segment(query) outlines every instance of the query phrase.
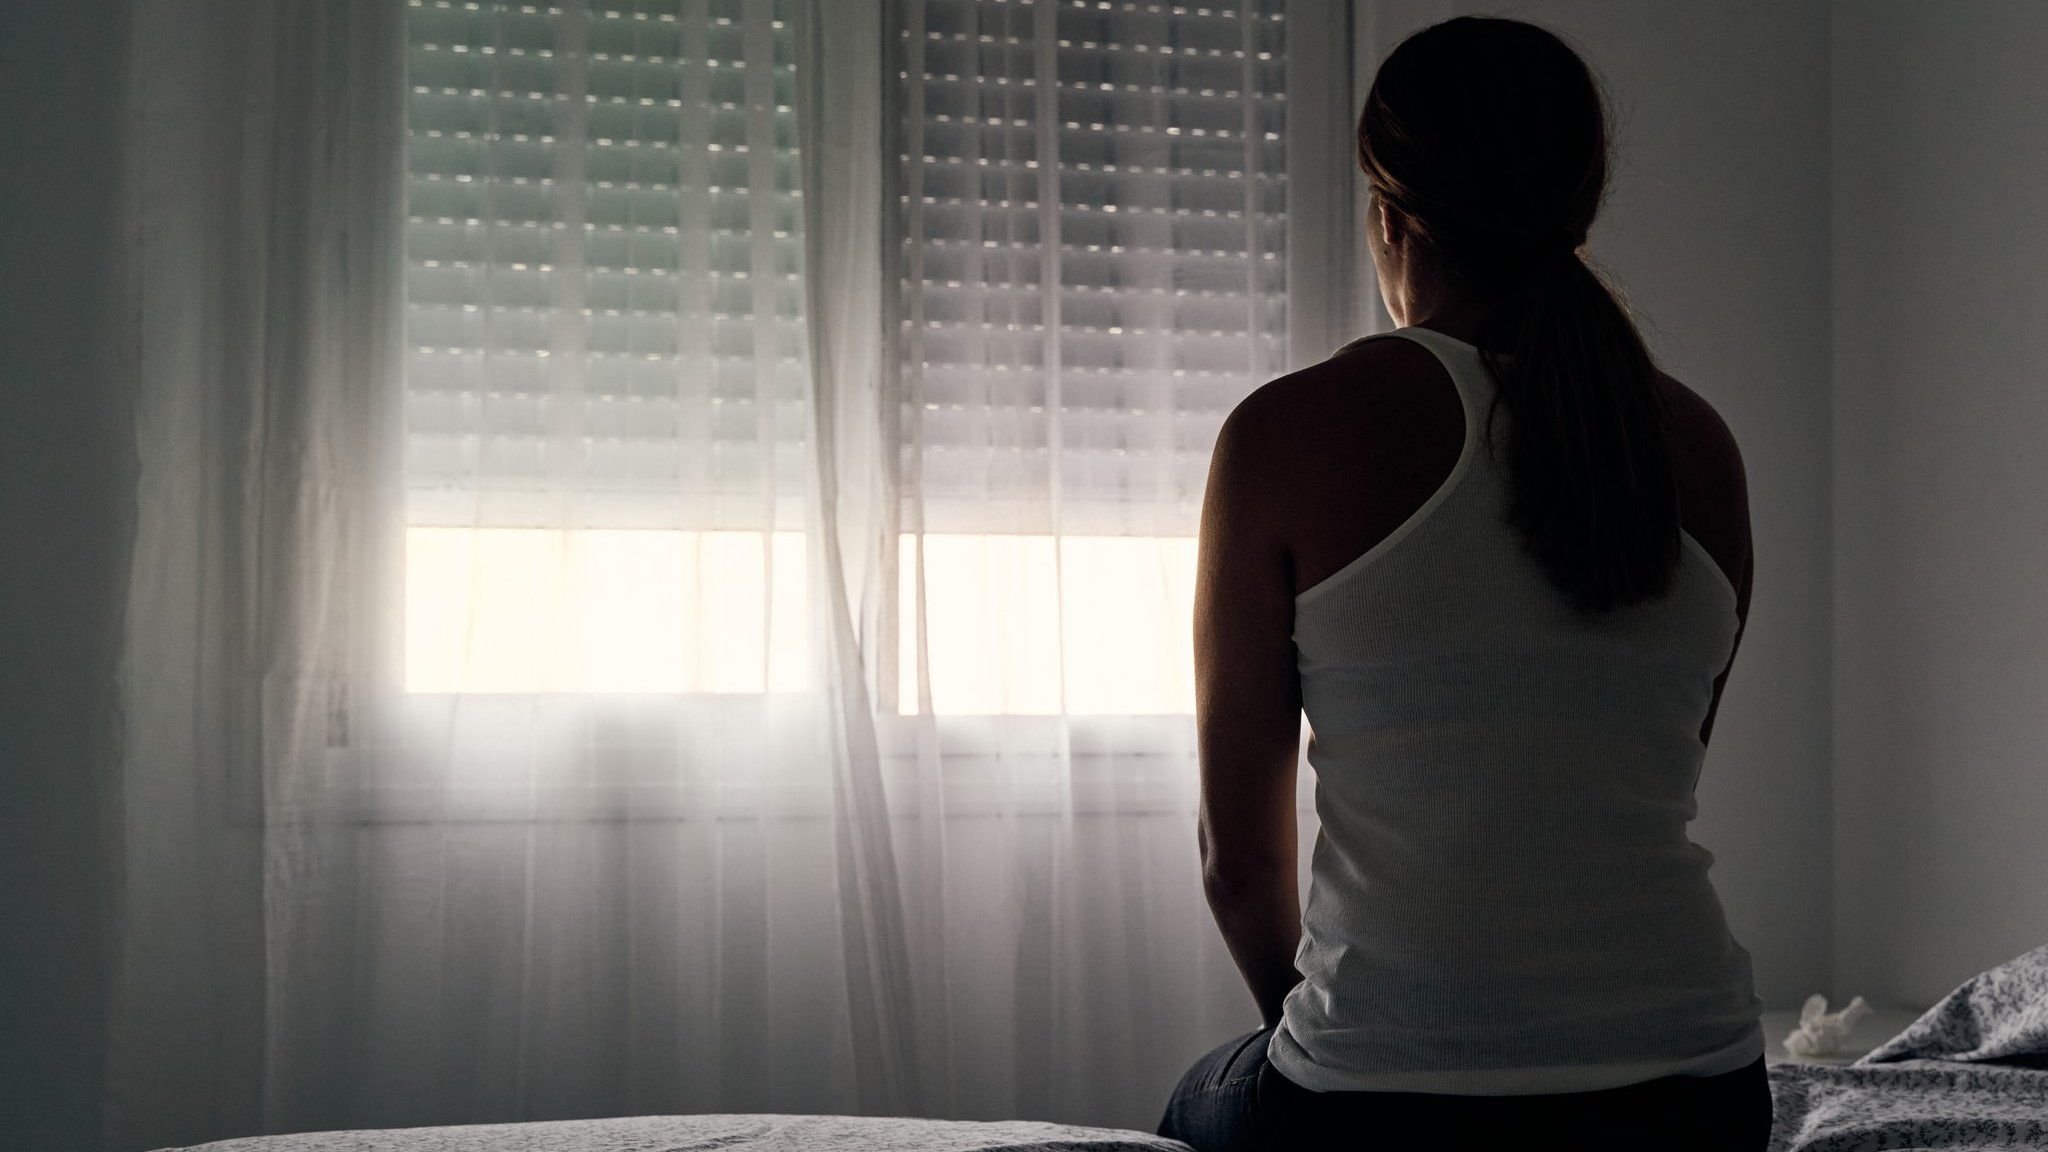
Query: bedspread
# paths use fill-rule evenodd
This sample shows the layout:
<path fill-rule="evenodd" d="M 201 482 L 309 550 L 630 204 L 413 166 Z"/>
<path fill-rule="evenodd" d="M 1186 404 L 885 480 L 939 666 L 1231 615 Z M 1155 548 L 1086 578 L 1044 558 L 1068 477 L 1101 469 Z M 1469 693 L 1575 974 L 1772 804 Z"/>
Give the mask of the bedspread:
<path fill-rule="evenodd" d="M 1783 1063 L 1769 1069 L 1776 1118 L 1770 1152 L 1861 1152 L 1880 1149 L 2048 1149 L 2048 946 L 2042 946 L 1966 981 L 1897 1035 L 1848 1067 Z"/>

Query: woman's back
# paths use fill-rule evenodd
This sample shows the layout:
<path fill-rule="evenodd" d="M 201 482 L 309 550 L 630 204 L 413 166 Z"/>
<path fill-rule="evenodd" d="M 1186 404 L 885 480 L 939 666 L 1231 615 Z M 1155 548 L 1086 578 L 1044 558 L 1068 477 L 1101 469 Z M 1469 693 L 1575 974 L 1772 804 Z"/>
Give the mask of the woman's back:
<path fill-rule="evenodd" d="M 1708 718 L 1741 626 L 1748 539 L 1739 457 L 1711 409 L 1692 397 L 1692 426 L 1672 429 L 1685 529 L 1679 569 L 1665 596 L 1590 618 L 1573 611 L 1507 524 L 1506 413 L 1496 417 L 1492 452 L 1484 441 L 1492 382 L 1472 345 L 1422 327 L 1350 347 L 1324 365 L 1275 384 L 1266 404 L 1294 407 L 1305 439 L 1290 446 L 1289 494 L 1275 502 L 1296 575 L 1294 640 L 1322 823 L 1297 966 L 1302 974 L 1270 1047 L 1274 1066 L 1304 1088 L 1478 1095 L 1593 1091 L 1670 1075 L 1718 1075 L 1756 1060 L 1763 1046 L 1747 953 L 1731 938 L 1706 872 L 1713 857 L 1686 838 Z M 1692 532 L 1697 524 L 1723 548 L 1717 557 Z"/>
<path fill-rule="evenodd" d="M 1260 423 L 1286 439 L 1268 448 L 1291 459 L 1288 491 L 1270 493 L 1272 515 L 1285 518 L 1296 594 L 1336 574 L 1406 524 L 1448 480 L 1462 452 L 1467 427 L 1460 394 L 1439 358 L 1414 339 L 1372 339 L 1356 341 L 1339 355 L 1266 386 L 1288 410 Z M 1660 373 L 1659 381 L 1673 418 L 1668 428 L 1677 476 L 1681 526 L 1707 553 L 1739 595 L 1738 621 L 1746 626 L 1752 551 L 1744 465 L 1735 439 L 1712 405 L 1679 381 Z M 1709 725 L 1725 682 L 1717 677 Z"/>

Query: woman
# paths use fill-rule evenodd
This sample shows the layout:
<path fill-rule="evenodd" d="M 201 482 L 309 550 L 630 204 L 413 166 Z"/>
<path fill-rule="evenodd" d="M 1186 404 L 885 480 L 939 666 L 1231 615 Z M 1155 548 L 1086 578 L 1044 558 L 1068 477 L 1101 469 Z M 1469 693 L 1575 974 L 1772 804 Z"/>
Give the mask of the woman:
<path fill-rule="evenodd" d="M 1323 363 L 1265 385 L 1235 410 L 1219 434 L 1204 508 L 1195 624 L 1204 878 L 1212 910 L 1266 1024 L 1197 1061 L 1177 1089 L 1159 1129 L 1200 1149 L 1486 1147 L 1494 1140 L 1574 1148 L 1763 1149 L 1772 1115 L 1749 954 L 1732 939 L 1707 872 L 1713 856 L 1686 838 L 1698 772 L 1748 608 L 1751 572 L 1745 477 L 1736 443 L 1712 407 L 1654 366 L 1631 320 L 1578 254 L 1604 194 L 1608 145 L 1600 91 L 1582 60 L 1553 34 L 1521 21 L 1460 17 L 1411 36 L 1381 66 L 1358 124 L 1358 157 L 1371 191 L 1372 257 L 1396 331 L 1353 343 Z M 1297 905 L 1294 783 L 1301 713 L 1307 713 L 1320 823 L 1306 912 Z"/>

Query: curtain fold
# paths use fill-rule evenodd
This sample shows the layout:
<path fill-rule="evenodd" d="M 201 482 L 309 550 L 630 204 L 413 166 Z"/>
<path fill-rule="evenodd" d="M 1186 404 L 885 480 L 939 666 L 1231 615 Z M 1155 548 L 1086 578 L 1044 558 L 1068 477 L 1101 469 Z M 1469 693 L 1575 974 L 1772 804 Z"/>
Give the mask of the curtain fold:
<path fill-rule="evenodd" d="M 810 374 L 807 401 L 814 485 L 816 561 L 827 618 L 828 685 L 835 720 L 833 822 L 838 848 L 841 918 L 854 1042 L 862 1106 L 885 1115 L 921 1112 L 917 1016 L 902 892 L 875 717 L 882 694 L 871 656 L 891 617 L 884 595 L 894 544 L 894 470 L 880 452 L 884 414 L 880 290 L 883 284 L 882 107 L 883 7 L 879 0 L 806 1 L 795 8 L 798 147 L 803 172 L 804 280 Z"/>
<path fill-rule="evenodd" d="M 352 770 L 353 692 L 379 656 L 377 494 L 394 463 L 386 394 L 395 374 L 400 301 L 381 285 L 396 283 L 400 250 L 401 10 L 397 5 L 213 3 L 134 6 L 130 139 L 125 198 L 131 369 L 138 378 L 139 521 L 124 669 L 127 879 L 109 1072 L 108 1139 L 117 1148 L 275 1126 L 289 1111 L 271 1069 L 298 1056 L 278 1044 L 307 1005 L 284 994 L 297 980 L 349 978 L 320 941 L 297 929 L 308 901 L 349 907 L 352 896 L 335 856 L 338 833 L 298 818 L 313 783 Z"/>
<path fill-rule="evenodd" d="M 1185 706 L 1193 512 L 1215 420 L 1288 357 L 1287 188 L 1281 83 L 1297 8 L 1277 0 L 1182 13 L 963 0 L 659 0 L 531 5 L 403 0 L 142 0 L 135 5 L 126 222 L 141 488 L 124 666 L 127 873 L 108 1077 L 107 1148 L 150 1148 L 268 1132 L 686 1112 L 812 1112 L 1039 1118 L 1149 1129 L 1187 1061 L 1257 1018 L 1207 913 L 1195 854 L 1193 721 Z"/>

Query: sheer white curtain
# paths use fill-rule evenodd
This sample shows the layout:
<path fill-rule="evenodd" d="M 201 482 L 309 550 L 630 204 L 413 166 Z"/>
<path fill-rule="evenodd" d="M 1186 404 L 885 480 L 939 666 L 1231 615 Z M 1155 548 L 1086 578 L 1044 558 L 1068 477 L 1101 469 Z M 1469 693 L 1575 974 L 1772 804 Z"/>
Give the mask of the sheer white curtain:
<path fill-rule="evenodd" d="M 949 1090 L 982 1106 L 1029 1115 L 1088 1115 L 1148 1128 L 1188 1059 L 1256 1021 L 1204 908 L 1193 846 L 1195 793 L 1189 624 L 1196 516 L 1215 428 L 1236 400 L 1287 366 L 1289 6 L 1275 0 L 1208 6 L 907 0 L 890 11 L 887 56 L 889 353 L 900 612 L 879 680 L 895 695 L 882 730 L 887 761 L 920 783 L 904 869 L 912 889 L 938 895 L 911 901 L 912 959 L 944 958 L 940 987 L 953 1014 Z"/>
<path fill-rule="evenodd" d="M 966 1118 L 1025 1116 L 1149 1128 L 1187 1060 L 1255 1019 L 1198 889 L 1187 622 L 1194 517 L 1213 428 L 1237 397 L 1302 357 L 1303 315 L 1338 314 L 1331 276 L 1303 283 L 1302 236 L 1343 224 L 1343 197 L 1289 186 L 1304 134 L 1343 153 L 1343 84 L 1292 45 L 1343 43 L 1332 7 L 1259 0 L 1202 8 L 1016 0 L 289 3 L 137 4 L 128 201 L 142 493 L 128 656 L 126 891 L 107 1143 L 134 1148 L 269 1131 L 664 1112 L 906 1112 Z"/>
<path fill-rule="evenodd" d="M 373 909 L 362 889 L 360 825 L 318 815 L 329 787 L 350 788 L 374 770 L 359 709 L 378 683 L 390 541 L 379 516 L 398 460 L 387 391 L 399 373 L 403 110 L 402 12 L 393 5 L 209 2 L 133 4 L 126 126 L 124 353 L 136 390 L 140 494 L 124 656 L 123 893 L 104 1114 L 109 1148 L 154 1147 L 339 1119 L 344 1113 L 313 1085 L 350 1077 L 358 997 L 373 973 L 356 942 Z"/>

